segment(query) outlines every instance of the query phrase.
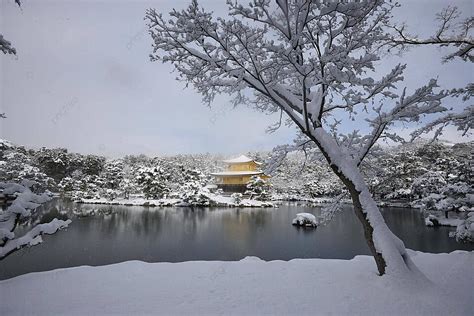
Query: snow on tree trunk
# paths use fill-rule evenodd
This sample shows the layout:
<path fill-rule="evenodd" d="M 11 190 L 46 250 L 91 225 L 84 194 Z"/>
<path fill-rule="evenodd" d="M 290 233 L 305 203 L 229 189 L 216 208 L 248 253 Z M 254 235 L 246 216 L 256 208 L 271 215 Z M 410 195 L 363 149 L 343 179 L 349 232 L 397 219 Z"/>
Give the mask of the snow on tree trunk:
<path fill-rule="evenodd" d="M 355 213 L 358 218 L 361 222 L 364 230 L 364 234 L 369 248 L 375 259 L 378 271 L 380 275 L 390 272 L 392 274 L 405 274 L 410 271 L 421 276 L 421 273 L 412 262 L 407 253 L 403 242 L 391 232 L 386 223 L 371 194 L 359 169 L 354 161 L 346 158 L 333 138 L 321 128 L 317 128 L 312 130 L 311 136 L 323 153 L 332 169 L 345 185 L 350 193 Z"/>

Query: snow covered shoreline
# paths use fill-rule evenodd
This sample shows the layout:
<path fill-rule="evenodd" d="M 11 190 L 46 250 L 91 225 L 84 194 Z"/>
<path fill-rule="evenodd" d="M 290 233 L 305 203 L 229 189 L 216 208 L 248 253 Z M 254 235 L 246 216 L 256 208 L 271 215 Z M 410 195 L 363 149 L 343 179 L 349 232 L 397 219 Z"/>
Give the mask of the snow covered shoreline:
<path fill-rule="evenodd" d="M 181 199 L 173 198 L 151 199 L 140 198 L 126 199 L 117 199 L 109 200 L 104 198 L 96 199 L 80 199 L 73 201 L 80 204 L 97 204 L 114 205 L 137 206 L 162 207 L 172 206 L 183 207 L 197 206 L 198 207 L 210 207 L 214 206 L 219 207 L 277 207 L 275 203 L 268 201 L 262 201 L 243 198 L 241 201 L 236 202 L 235 199 L 230 196 L 225 196 L 209 193 L 207 193 L 206 196 L 208 203 L 201 205 L 194 205 L 187 203 L 183 203 Z"/>
<path fill-rule="evenodd" d="M 106 266 L 94 267 L 85 266 L 24 275 L 0 282 L 1 296 L 0 315 L 36 314 L 40 315 L 63 314 L 73 315 L 96 314 L 304 314 L 324 314 L 333 313 L 339 315 L 351 314 L 408 315 L 419 314 L 442 315 L 472 315 L 474 311 L 474 280 L 472 274 L 474 263 L 474 252 L 457 251 L 447 254 L 433 254 L 410 251 L 413 260 L 428 278 L 433 281 L 432 285 L 402 284 L 393 276 L 378 277 L 372 256 L 358 256 L 351 260 L 317 259 L 297 259 L 289 261 L 272 261 L 266 262 L 252 256 L 236 262 L 208 261 L 195 261 L 179 263 L 147 263 L 139 261 L 130 261 Z"/>
<path fill-rule="evenodd" d="M 278 195 L 268 201 L 261 201 L 243 198 L 239 203 L 235 203 L 231 196 L 225 196 L 214 194 L 208 194 L 208 196 L 213 203 L 210 205 L 204 205 L 202 206 L 234 207 L 276 207 L 279 203 L 286 202 L 293 202 L 311 205 L 325 205 L 330 204 L 334 199 L 330 197 L 310 198 L 299 196 L 292 196 L 290 197 Z M 137 206 L 162 207 L 171 206 L 186 207 L 191 205 L 181 202 L 181 200 L 176 198 L 149 199 L 141 198 L 128 198 L 130 199 L 119 198 L 111 200 L 104 198 L 89 199 L 83 198 L 79 199 L 73 201 L 80 204 L 95 204 L 114 205 Z M 419 207 L 411 206 L 409 203 L 393 201 L 387 202 L 384 201 L 377 204 L 382 207 L 395 207 L 415 209 L 419 209 Z M 350 200 L 345 200 L 341 202 L 348 205 L 352 203 Z"/>

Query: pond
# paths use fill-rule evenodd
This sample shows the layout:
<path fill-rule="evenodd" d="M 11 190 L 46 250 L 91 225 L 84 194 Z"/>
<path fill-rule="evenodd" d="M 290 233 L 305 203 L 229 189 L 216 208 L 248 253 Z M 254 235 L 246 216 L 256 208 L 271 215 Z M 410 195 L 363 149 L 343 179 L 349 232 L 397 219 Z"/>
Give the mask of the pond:
<path fill-rule="evenodd" d="M 60 210 L 69 210 L 71 217 L 73 209 L 99 209 L 114 212 L 110 215 L 99 215 L 81 218 L 73 217 L 73 221 L 68 229 L 49 236 L 43 236 L 44 244 L 22 249 L 0 261 L 0 280 L 31 272 L 84 265 L 105 265 L 130 260 L 140 260 L 148 262 L 177 262 L 193 260 L 239 260 L 247 256 L 256 256 L 266 260 L 288 260 L 296 258 L 327 258 L 350 259 L 359 254 L 370 254 L 364 239 L 361 225 L 349 206 L 340 211 L 327 225 L 312 229 L 300 228 L 290 225 L 296 213 L 306 212 L 318 215 L 321 208 L 291 204 L 284 204 L 277 208 L 256 209 L 222 208 L 158 208 L 94 205 L 80 205 L 62 201 L 55 201 L 45 207 L 44 213 Z M 404 241 L 407 248 L 427 252 L 450 252 L 457 249 L 474 250 L 474 244 L 462 244 L 447 236 L 455 228 L 449 227 L 428 228 L 424 226 L 422 214 L 417 210 L 398 208 L 383 208 L 383 215 L 392 231 Z"/>

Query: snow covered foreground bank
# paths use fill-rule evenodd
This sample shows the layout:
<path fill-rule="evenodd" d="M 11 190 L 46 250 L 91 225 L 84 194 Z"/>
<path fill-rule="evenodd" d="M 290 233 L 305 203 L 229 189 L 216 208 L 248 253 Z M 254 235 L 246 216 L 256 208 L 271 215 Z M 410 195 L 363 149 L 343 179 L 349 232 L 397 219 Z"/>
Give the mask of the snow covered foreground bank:
<path fill-rule="evenodd" d="M 93 314 L 235 314 L 245 315 L 264 314 L 347 314 L 384 315 L 388 314 L 405 315 L 423 314 L 440 315 L 474 315 L 474 281 L 473 277 L 474 252 L 455 251 L 449 254 L 430 254 L 410 251 L 413 260 L 434 284 L 429 286 L 417 284 L 401 284 L 388 276 L 380 277 L 376 275 L 376 268 L 371 256 L 358 256 L 351 260 L 305 259 L 266 262 L 250 256 L 238 262 L 200 261 L 177 263 L 148 263 L 133 261 L 98 267 L 81 267 L 29 274 L 0 282 L 0 315 L 29 314 L 49 315 L 58 314 L 88 315 Z"/>

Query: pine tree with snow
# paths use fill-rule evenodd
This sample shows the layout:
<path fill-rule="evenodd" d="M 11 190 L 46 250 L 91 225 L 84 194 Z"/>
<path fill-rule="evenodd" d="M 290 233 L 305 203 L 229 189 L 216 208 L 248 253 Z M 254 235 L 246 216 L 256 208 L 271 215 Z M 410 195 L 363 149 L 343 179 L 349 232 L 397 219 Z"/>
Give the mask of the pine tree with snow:
<path fill-rule="evenodd" d="M 156 199 L 161 198 L 169 192 L 167 185 L 168 173 L 160 167 L 156 166 L 154 167 L 145 167 L 138 169 L 138 173 L 136 179 L 137 184 L 142 188 L 142 191 L 147 199 Z"/>
<path fill-rule="evenodd" d="M 249 196 L 250 199 L 253 199 L 263 201 L 268 201 L 271 197 L 270 191 L 271 189 L 271 185 L 260 177 L 258 176 L 252 176 L 246 186 L 246 190 L 244 194 Z"/>
<path fill-rule="evenodd" d="M 208 196 L 209 190 L 205 187 L 208 183 L 209 179 L 205 174 L 198 170 L 192 170 L 186 169 L 183 174 L 184 180 L 184 184 L 180 186 L 179 193 L 179 197 L 182 203 L 193 206 L 210 206 L 212 203 Z"/>

